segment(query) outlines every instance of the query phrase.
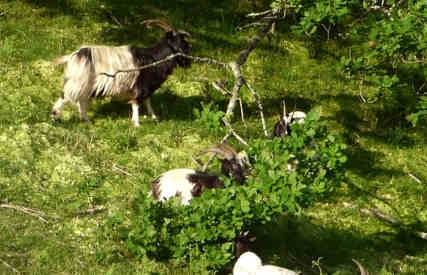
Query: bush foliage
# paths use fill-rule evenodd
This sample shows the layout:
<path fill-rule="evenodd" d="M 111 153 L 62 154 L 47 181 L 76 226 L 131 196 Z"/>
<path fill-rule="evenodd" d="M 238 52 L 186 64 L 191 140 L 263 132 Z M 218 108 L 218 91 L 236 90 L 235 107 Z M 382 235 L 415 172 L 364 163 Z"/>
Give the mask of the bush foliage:
<path fill-rule="evenodd" d="M 409 118 L 413 125 L 425 118 L 426 114 L 422 111 L 417 111 L 417 103 L 424 110 L 426 105 L 420 97 L 426 93 L 427 70 L 425 65 L 427 61 L 427 2 L 419 0 L 407 1 L 377 0 L 274 0 L 271 7 L 277 12 L 281 12 L 285 15 L 292 13 L 291 28 L 305 40 L 310 41 L 319 49 L 321 44 L 332 40 L 337 41 L 342 48 L 335 53 L 340 60 L 342 70 L 348 77 L 359 80 L 361 92 L 369 86 L 372 90 L 370 102 L 381 102 L 398 112 L 410 114 Z M 400 104 L 405 105 L 395 108 Z"/>
<path fill-rule="evenodd" d="M 250 231 L 255 227 L 269 222 L 286 211 L 294 213 L 332 192 L 343 180 L 343 164 L 347 161 L 344 152 L 346 146 L 339 138 L 329 133 L 326 127 L 319 121 L 317 113 L 311 113 L 304 124 L 292 126 L 292 135 L 285 139 L 255 139 L 251 141 L 248 153 L 253 166 L 245 184 L 240 186 L 225 178 L 225 188 L 205 192 L 201 197 L 193 199 L 189 206 L 180 206 L 178 200 L 171 200 L 165 203 L 158 203 L 145 192 L 139 193 L 134 202 L 134 213 L 128 226 L 117 222 L 117 215 L 110 218 L 119 229 L 128 249 L 136 255 L 154 257 L 158 259 L 174 258 L 181 262 L 197 259 L 212 268 L 219 268 L 229 263 L 233 256 L 234 239 L 243 231 Z M 287 169 L 288 163 L 295 163 L 295 158 L 299 161 L 294 169 Z"/>

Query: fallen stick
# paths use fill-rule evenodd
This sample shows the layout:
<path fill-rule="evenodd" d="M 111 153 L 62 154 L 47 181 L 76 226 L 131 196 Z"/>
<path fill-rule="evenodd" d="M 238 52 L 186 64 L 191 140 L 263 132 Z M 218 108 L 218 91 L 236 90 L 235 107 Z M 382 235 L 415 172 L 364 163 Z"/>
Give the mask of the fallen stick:
<path fill-rule="evenodd" d="M 14 272 L 20 274 L 22 273 L 17 270 L 17 269 L 10 265 L 5 261 L 1 259 L 0 258 L 0 262 L 4 263 L 3 264 Z"/>
<path fill-rule="evenodd" d="M 416 181 L 417 183 L 422 184 L 422 181 L 416 177 L 411 173 L 408 173 L 409 177 L 410 177 Z"/>
<path fill-rule="evenodd" d="M 385 221 L 392 224 L 393 225 L 397 226 L 401 226 L 405 225 L 399 220 L 382 212 L 382 211 L 377 209 L 373 209 L 361 208 L 360 211 L 365 214 L 368 215 L 376 217 L 381 220 Z M 414 232 L 413 232 L 416 236 L 422 239 L 427 240 L 427 232 L 416 231 Z"/>
<path fill-rule="evenodd" d="M 0 204 L 0 208 L 4 208 L 11 209 L 25 213 L 34 217 L 40 218 L 38 219 L 42 221 L 42 222 L 49 223 L 47 220 L 42 217 L 42 216 L 46 216 L 43 212 L 29 208 L 26 207 L 9 204 Z"/>
<path fill-rule="evenodd" d="M 254 96 L 257 103 L 257 107 L 258 107 L 261 119 L 263 129 L 264 133 L 265 136 L 268 137 L 268 132 L 266 126 L 265 118 L 264 117 L 263 106 L 261 101 L 260 98 L 256 92 L 249 84 L 246 80 L 247 79 L 244 79 L 244 83 L 249 90 L 253 95 Z"/>
<path fill-rule="evenodd" d="M 112 168 L 112 169 L 122 173 L 128 176 L 133 177 L 135 176 L 129 172 L 126 171 L 118 166 L 117 164 L 113 163 Z"/>
<path fill-rule="evenodd" d="M 106 210 L 107 208 L 104 206 L 96 206 L 94 207 L 86 209 L 88 210 L 78 212 L 77 215 L 80 216 L 84 216 L 98 213 Z"/>

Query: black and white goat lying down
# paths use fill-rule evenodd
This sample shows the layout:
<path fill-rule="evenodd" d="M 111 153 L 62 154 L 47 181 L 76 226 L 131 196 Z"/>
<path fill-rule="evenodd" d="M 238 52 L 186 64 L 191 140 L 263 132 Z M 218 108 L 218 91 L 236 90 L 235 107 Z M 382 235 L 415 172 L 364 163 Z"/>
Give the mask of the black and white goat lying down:
<path fill-rule="evenodd" d="M 132 121 L 135 127 L 139 127 L 139 104 L 143 101 L 149 115 L 154 119 L 157 119 L 152 108 L 150 99 L 155 90 L 159 88 L 177 66 L 185 68 L 190 67 L 191 63 L 188 58 L 180 56 L 146 69 L 114 74 L 120 70 L 130 70 L 162 60 L 171 55 L 179 53 L 190 54 L 191 46 L 185 39 L 191 35 L 184 31 L 175 30 L 165 22 L 158 20 L 146 20 L 145 25 L 155 25 L 166 31 L 164 37 L 154 46 L 150 48 L 145 48 L 133 46 L 121 46 L 117 47 L 105 46 L 83 46 L 71 54 L 60 57 L 54 61 L 58 64 L 65 64 L 63 92 L 61 96 L 54 105 L 51 113 L 52 119 L 57 119 L 60 115 L 65 104 L 70 102 L 78 105 L 82 120 L 87 121 L 87 105 L 92 97 L 112 97 L 127 100 L 132 106 Z"/>
<path fill-rule="evenodd" d="M 173 197 L 177 196 L 183 205 L 188 205 L 192 198 L 200 196 L 206 189 L 219 188 L 224 187 L 224 183 L 220 180 L 220 176 L 185 168 L 174 169 L 164 173 L 157 178 L 152 183 L 152 190 L 151 192 L 155 199 L 159 201 L 165 201 Z M 210 152 L 219 154 L 222 157 L 221 162 L 221 171 L 224 176 L 231 177 L 239 184 L 243 183 L 245 179 L 245 175 L 249 168 L 249 161 L 245 152 L 237 152 L 229 146 L 225 145 L 219 145 L 219 146 L 205 150 L 199 153 L 199 155 Z"/>

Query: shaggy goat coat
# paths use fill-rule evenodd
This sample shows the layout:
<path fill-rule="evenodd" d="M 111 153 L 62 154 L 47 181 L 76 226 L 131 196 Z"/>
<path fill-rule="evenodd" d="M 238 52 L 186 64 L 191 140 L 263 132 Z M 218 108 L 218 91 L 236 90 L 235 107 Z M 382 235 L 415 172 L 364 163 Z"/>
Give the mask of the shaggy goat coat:
<path fill-rule="evenodd" d="M 113 74 L 117 71 L 123 69 L 136 69 L 137 66 L 131 53 L 130 46 L 111 47 L 105 46 L 83 46 L 78 50 L 68 55 L 59 58 L 55 61 L 60 64 L 66 63 L 64 74 L 64 99 L 67 99 L 75 103 L 79 102 L 82 98 L 97 97 L 120 97 L 124 99 L 130 99 L 135 96 L 131 92 L 140 73 L 139 71 L 124 73 L 119 73 L 114 78 L 105 74 Z M 123 91 L 128 91 L 128 98 L 123 93 Z"/>
<path fill-rule="evenodd" d="M 160 201 L 165 201 L 175 196 L 179 196 L 183 205 L 188 205 L 190 201 L 193 197 L 192 192 L 194 186 L 188 179 L 188 175 L 197 173 L 192 169 L 181 168 L 183 169 L 177 169 L 171 170 L 163 174 L 153 182 L 152 186 L 153 192 L 154 197 Z"/>
<path fill-rule="evenodd" d="M 179 197 L 182 204 L 187 206 L 192 198 L 200 196 L 205 189 L 221 188 L 225 185 L 219 180 L 218 176 L 196 171 L 192 169 L 182 168 L 180 169 L 174 169 L 164 173 L 153 181 L 151 194 L 159 201 L 165 201 L 175 196 Z"/>
<path fill-rule="evenodd" d="M 188 54 L 192 46 L 184 39 L 189 34 L 181 32 L 168 31 L 162 40 L 153 47 L 147 48 L 128 46 L 111 47 L 107 46 L 84 46 L 71 54 L 58 58 L 54 63 L 61 64 L 66 64 L 64 75 L 64 84 L 62 96 L 57 101 L 52 110 L 52 118 L 55 119 L 59 117 L 64 106 L 67 102 L 72 102 L 78 105 L 82 120 L 88 120 L 86 115 L 87 105 L 92 97 L 117 97 L 123 100 L 128 100 L 132 105 L 132 121 L 135 126 L 139 126 L 139 103 L 143 101 L 148 112 L 153 119 L 157 118 L 151 106 L 151 96 L 164 82 L 177 66 L 188 68 L 192 64 L 188 58 L 179 56 L 143 70 L 132 70 L 162 60 L 171 55 L 178 53 Z M 123 70 L 131 70 L 124 72 L 117 72 Z"/>

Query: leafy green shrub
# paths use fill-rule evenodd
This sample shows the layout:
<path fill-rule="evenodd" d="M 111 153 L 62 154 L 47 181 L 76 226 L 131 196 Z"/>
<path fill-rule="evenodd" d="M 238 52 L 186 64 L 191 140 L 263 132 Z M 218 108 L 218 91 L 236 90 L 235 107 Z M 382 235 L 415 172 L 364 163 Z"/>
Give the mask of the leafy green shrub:
<path fill-rule="evenodd" d="M 366 0 L 273 0 L 271 6 L 277 13 L 285 16 L 292 14 L 288 21 L 295 34 L 302 36 L 306 45 L 310 45 L 310 56 L 315 57 L 319 56 L 315 53 L 321 49 L 324 43 L 326 47 L 331 44 L 322 42 L 333 40 L 342 50 L 334 51 L 334 55 L 341 60 L 340 65 L 348 75 L 359 79 L 366 87 L 370 87 L 375 98 L 374 103 L 380 98 L 382 104 L 394 112 L 415 113 L 410 118 L 413 125 L 420 113 L 416 111 L 416 106 L 414 98 L 420 97 L 420 93 L 413 93 L 424 88 L 427 72 L 426 68 L 427 46 L 427 31 L 425 27 L 427 20 L 427 2 L 418 0 L 410 1 L 402 1 L 386 0 L 382 1 Z"/>
<path fill-rule="evenodd" d="M 343 151 L 346 147 L 337 137 L 329 133 L 324 125 L 319 122 L 317 113 L 310 113 L 305 124 L 292 126 L 293 135 L 285 139 L 257 139 L 251 140 L 248 153 L 254 166 L 244 185 L 238 185 L 224 177 L 226 188 L 207 191 L 200 197 L 194 198 L 189 206 L 181 206 L 177 200 L 171 200 L 164 203 L 158 203 L 145 192 L 139 193 L 134 202 L 134 214 L 128 225 L 117 223 L 117 215 L 112 217 L 116 228 L 120 228 L 121 236 L 130 252 L 138 256 L 147 256 L 159 259 L 174 259 L 182 263 L 196 259 L 217 270 L 230 262 L 233 256 L 234 240 L 242 231 L 251 230 L 255 227 L 267 223 L 285 211 L 296 212 L 311 203 L 333 191 L 343 179 L 343 165 L 346 159 Z M 299 160 L 296 169 L 287 170 L 287 165 L 293 155 Z"/>
<path fill-rule="evenodd" d="M 413 126 L 416 126 L 419 121 L 426 121 L 427 119 L 427 96 L 421 96 L 418 105 L 417 112 L 414 113 L 406 117 L 411 122 Z"/>
<path fill-rule="evenodd" d="M 217 105 L 214 105 L 213 102 L 205 104 L 202 101 L 201 106 L 202 104 L 202 110 L 194 109 L 193 112 L 196 118 L 196 122 L 201 124 L 202 126 L 210 131 L 224 131 L 223 126 L 222 119 L 225 113 L 224 112 L 219 110 Z"/>

